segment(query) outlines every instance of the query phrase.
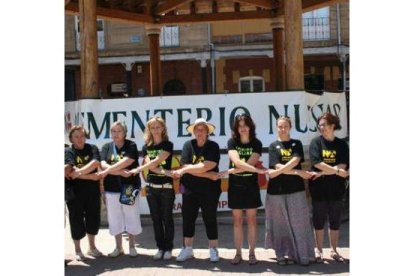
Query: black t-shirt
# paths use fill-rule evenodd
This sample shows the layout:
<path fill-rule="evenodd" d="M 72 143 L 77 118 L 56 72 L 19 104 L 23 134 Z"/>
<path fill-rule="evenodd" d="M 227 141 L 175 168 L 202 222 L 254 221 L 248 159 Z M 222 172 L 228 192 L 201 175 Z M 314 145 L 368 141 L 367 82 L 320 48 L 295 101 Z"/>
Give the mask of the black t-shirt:
<path fill-rule="evenodd" d="M 136 145 L 133 141 L 126 139 L 123 146 L 120 148 L 116 148 L 116 155 L 114 152 L 114 143 L 110 142 L 104 145 L 101 150 L 101 156 L 102 160 L 107 162 L 110 165 L 112 165 L 123 159 L 125 157 L 129 157 L 135 161 L 129 166 L 124 169 L 129 170 L 137 167 L 139 165 L 138 160 L 138 150 Z M 121 192 L 121 184 L 133 184 L 137 187 L 140 187 L 141 184 L 139 175 L 135 176 L 131 176 L 126 178 L 121 176 L 108 174 L 104 180 L 104 190 L 108 192 Z"/>
<path fill-rule="evenodd" d="M 218 168 L 220 157 L 220 151 L 219 146 L 216 142 L 208 140 L 206 142 L 202 147 L 198 147 L 197 144 L 196 139 L 186 141 L 183 147 L 180 163 L 181 165 L 190 164 L 196 164 L 201 163 L 205 161 L 210 161 L 218 163 L 211 171 L 218 172 Z M 220 189 L 220 180 L 214 181 L 207 178 L 201 177 L 197 177 L 187 173 L 181 177 L 181 183 L 188 189 L 193 192 L 207 192 L 212 190 L 210 189 Z"/>
<path fill-rule="evenodd" d="M 148 148 L 145 144 L 142 148 L 144 159 L 148 154 L 149 159 L 152 160 L 156 158 L 160 153 L 164 151 L 170 153 L 167 159 L 160 163 L 159 167 L 166 170 L 170 170 L 171 168 L 173 149 L 173 143 L 169 141 L 162 141 L 160 144 L 148 146 Z M 168 183 L 172 183 L 172 178 L 161 174 L 157 174 L 149 170 L 147 177 L 147 182 L 152 183 L 159 184 Z"/>
<path fill-rule="evenodd" d="M 80 150 L 75 148 L 72 144 L 72 147 L 65 148 L 65 165 L 68 164 L 76 167 L 81 168 L 86 165 L 93 160 L 100 161 L 100 157 L 98 148 L 94 145 L 89 144 L 85 142 L 84 148 Z M 94 191 L 99 193 L 99 181 L 90 180 L 82 179 L 77 178 L 77 179 L 71 181 L 75 187 L 75 192 L 82 190 Z M 95 169 L 92 173 L 97 172 L 97 169 Z"/>
<path fill-rule="evenodd" d="M 323 162 L 331 166 L 334 166 L 340 164 L 346 164 L 349 168 L 349 148 L 346 142 L 336 137 L 333 141 L 329 141 L 323 138 L 323 136 L 320 136 L 313 139 L 309 147 L 310 159 L 313 171 L 321 171 L 313 165 Z M 333 175 L 328 175 L 322 176 L 315 180 L 311 181 L 309 186 L 313 201 L 334 201 L 341 200 L 345 190 L 345 179 L 335 174 Z"/>
<path fill-rule="evenodd" d="M 302 158 L 298 165 L 293 168 L 296 169 L 301 170 L 301 165 L 300 163 L 304 161 L 304 157 L 303 146 L 300 140 L 291 139 L 288 141 L 276 141 L 271 143 L 269 147 L 269 168 L 274 169 L 276 164 L 281 164 L 283 165 L 289 162 L 293 157 L 297 157 Z M 274 178 L 269 179 L 267 193 L 274 195 L 287 194 L 305 190 L 303 179 L 297 175 L 282 174 Z"/>
<path fill-rule="evenodd" d="M 256 138 L 249 142 L 245 144 L 241 143 L 238 139 L 230 138 L 227 145 L 228 150 L 236 150 L 238 153 L 241 161 L 247 162 L 253 153 L 257 153 L 261 156 L 262 150 L 262 145 L 261 141 Z M 229 185 L 232 185 L 234 183 L 248 183 L 258 185 L 258 174 L 250 172 L 242 172 L 235 174 L 229 174 Z M 234 163 L 230 159 L 229 166 L 230 169 L 235 167 Z"/>

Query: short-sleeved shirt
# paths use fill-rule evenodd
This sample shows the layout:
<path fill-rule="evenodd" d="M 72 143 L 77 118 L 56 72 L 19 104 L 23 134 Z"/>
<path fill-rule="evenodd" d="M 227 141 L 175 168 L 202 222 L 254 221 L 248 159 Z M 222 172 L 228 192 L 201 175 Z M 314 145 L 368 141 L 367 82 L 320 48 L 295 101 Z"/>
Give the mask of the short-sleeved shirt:
<path fill-rule="evenodd" d="M 150 160 L 154 159 L 158 156 L 164 151 L 170 153 L 167 159 L 160 163 L 159 167 L 166 170 L 170 170 L 171 168 L 173 149 L 173 143 L 169 141 L 162 141 L 160 144 L 154 145 L 149 146 L 145 145 L 142 147 L 143 157 L 148 156 Z M 157 174 L 149 170 L 147 177 L 147 182 L 157 184 L 172 183 L 172 178 L 164 175 L 165 174 Z"/>
<path fill-rule="evenodd" d="M 261 141 L 256 138 L 249 142 L 245 144 L 241 143 L 238 139 L 230 138 L 227 145 L 228 151 L 232 150 L 236 150 L 238 152 L 240 160 L 247 162 L 254 152 L 261 155 L 262 151 L 262 145 Z M 258 174 L 250 172 L 242 172 L 235 174 L 229 174 L 229 186 L 236 182 L 237 183 L 248 183 L 258 185 Z M 234 163 L 230 160 L 229 164 L 229 168 L 235 168 Z"/>
<path fill-rule="evenodd" d="M 304 160 L 303 146 L 300 140 L 291 139 L 288 141 L 276 141 L 271 143 L 269 147 L 269 168 L 275 169 L 274 168 L 276 164 L 280 164 L 284 165 L 290 161 L 294 157 L 298 157 L 302 160 L 293 168 L 300 170 L 301 168 L 301 164 Z M 276 177 L 269 179 L 267 193 L 274 195 L 287 194 L 302 191 L 305 189 L 303 180 L 300 176 L 296 175 L 281 174 Z"/>
<path fill-rule="evenodd" d="M 137 167 L 139 165 L 138 160 L 138 150 L 136 145 L 133 141 L 126 139 L 122 147 L 120 148 L 116 147 L 116 154 L 114 151 L 114 142 L 110 142 L 104 145 L 101 150 L 101 156 L 102 160 L 107 162 L 110 166 L 114 164 L 126 157 L 133 159 L 134 161 L 132 164 L 125 168 L 126 170 L 130 170 Z M 104 180 L 104 190 L 108 192 L 121 192 L 121 184 L 133 184 L 137 187 L 141 185 L 139 175 L 135 176 L 131 176 L 126 178 L 118 175 L 114 175 L 108 174 Z"/>
<path fill-rule="evenodd" d="M 202 147 L 198 147 L 196 139 L 193 139 L 186 142 L 183 147 L 180 163 L 181 165 L 192 164 L 196 164 L 201 163 L 205 161 L 210 161 L 218 163 L 211 171 L 218 172 L 218 167 L 220 159 L 220 151 L 219 146 L 215 141 L 207 140 L 206 142 Z M 194 176 L 190 174 L 186 173 L 181 178 L 181 183 L 188 189 L 192 192 L 208 192 L 208 191 L 220 189 L 220 180 L 214 181 L 207 178 Z"/>
<path fill-rule="evenodd" d="M 345 141 L 335 137 L 333 141 L 329 141 L 323 138 L 323 136 L 319 136 L 312 140 L 309 147 L 310 159 L 313 171 L 321 171 L 313 165 L 323 162 L 331 166 L 335 166 L 339 164 L 346 164 L 349 168 L 349 147 Z M 328 175 L 322 176 L 310 182 L 309 186 L 311 194 L 313 200 L 318 201 L 337 201 L 342 199 L 345 191 L 345 179 L 335 174 L 333 175 Z"/>
<path fill-rule="evenodd" d="M 77 149 L 72 145 L 71 147 L 65 148 L 65 165 L 68 164 L 76 167 L 80 169 L 81 168 L 89 163 L 93 160 L 100 161 L 100 156 L 98 148 L 94 145 L 86 143 L 85 144 L 83 149 Z M 99 193 L 99 181 L 90 180 L 82 179 L 77 178 L 77 179 L 71 181 L 75 187 L 75 191 L 86 190 Z M 90 173 L 98 172 L 96 169 Z"/>

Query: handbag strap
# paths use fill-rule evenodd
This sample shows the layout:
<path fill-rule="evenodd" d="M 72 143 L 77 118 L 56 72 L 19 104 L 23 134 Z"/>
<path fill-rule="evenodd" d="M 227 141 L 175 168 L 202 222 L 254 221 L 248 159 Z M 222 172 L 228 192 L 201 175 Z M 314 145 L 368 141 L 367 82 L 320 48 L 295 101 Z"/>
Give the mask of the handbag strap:
<path fill-rule="evenodd" d="M 118 155 L 115 143 L 113 142 L 112 141 L 113 146 L 113 150 L 114 160 L 117 160 L 118 163 L 119 159 L 118 161 Z M 121 180 L 119 174 L 117 177 L 117 181 L 121 189 L 122 189 L 122 185 Z"/>

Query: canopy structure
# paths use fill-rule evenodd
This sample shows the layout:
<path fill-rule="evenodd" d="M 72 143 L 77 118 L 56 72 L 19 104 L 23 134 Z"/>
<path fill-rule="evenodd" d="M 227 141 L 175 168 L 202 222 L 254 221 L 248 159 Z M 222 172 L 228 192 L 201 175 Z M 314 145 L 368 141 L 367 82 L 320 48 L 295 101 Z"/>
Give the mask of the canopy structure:
<path fill-rule="evenodd" d="M 98 77 L 97 71 L 98 64 L 96 40 L 96 18 L 133 24 L 144 24 L 149 38 L 151 95 L 160 95 L 162 84 L 160 70 L 161 66 L 160 55 L 159 37 L 161 26 L 170 25 L 227 21 L 238 21 L 264 19 L 270 19 L 273 33 L 273 47 L 276 78 L 276 91 L 297 90 L 304 90 L 303 69 L 302 13 L 322 7 L 338 3 L 349 2 L 347 0 L 235 0 L 85 0 L 65 0 L 65 13 L 80 16 L 81 48 L 81 67 L 82 97 L 89 98 L 97 97 L 98 93 L 97 81 Z"/>

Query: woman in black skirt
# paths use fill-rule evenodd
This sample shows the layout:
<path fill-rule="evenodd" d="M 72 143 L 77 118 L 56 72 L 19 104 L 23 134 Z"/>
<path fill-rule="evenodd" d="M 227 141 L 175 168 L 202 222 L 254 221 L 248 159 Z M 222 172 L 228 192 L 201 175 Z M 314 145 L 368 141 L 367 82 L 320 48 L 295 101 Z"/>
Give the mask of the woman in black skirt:
<path fill-rule="evenodd" d="M 256 219 L 257 208 L 262 206 L 258 181 L 258 173 L 265 174 L 266 170 L 256 168 L 255 166 L 260 158 L 262 150 L 262 143 L 256 137 L 254 122 L 248 114 L 236 115 L 232 129 L 232 137 L 228 142 L 228 153 L 230 160 L 229 169 L 227 172 L 229 176 L 228 200 L 229 206 L 232 210 L 233 218 L 234 243 L 236 248 L 236 254 L 230 263 L 234 264 L 238 264 L 242 261 L 241 250 L 243 242 L 243 210 L 246 210 L 248 229 L 249 257 L 249 264 L 253 265 L 257 263 L 255 255 L 256 238 L 257 234 Z"/>

